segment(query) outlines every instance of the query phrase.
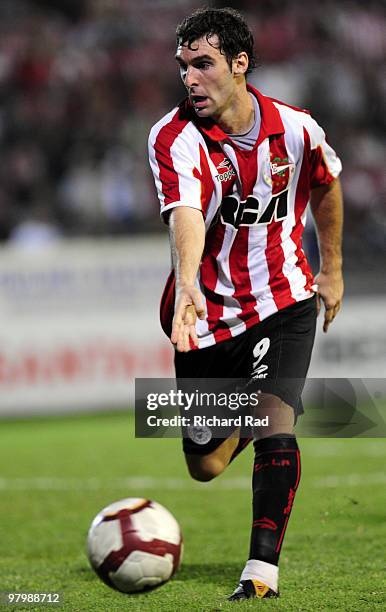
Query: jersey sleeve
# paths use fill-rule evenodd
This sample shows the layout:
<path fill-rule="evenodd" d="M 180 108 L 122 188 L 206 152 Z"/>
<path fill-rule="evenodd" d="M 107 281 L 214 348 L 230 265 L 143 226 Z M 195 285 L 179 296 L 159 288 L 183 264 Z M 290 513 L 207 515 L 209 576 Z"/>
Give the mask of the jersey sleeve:
<path fill-rule="evenodd" d="M 309 116 L 308 121 L 306 125 L 306 129 L 308 133 L 310 144 L 309 158 L 310 164 L 310 186 L 312 189 L 323 185 L 327 185 L 341 174 L 342 166 L 341 161 L 334 150 L 327 142 L 325 132 L 313 118 Z"/>
<path fill-rule="evenodd" d="M 150 132 L 149 141 L 149 158 L 161 209 L 161 215 L 166 223 L 169 211 L 178 206 L 186 206 L 197 209 L 202 210 L 202 204 L 201 200 L 202 188 L 200 174 L 197 170 L 200 161 L 195 159 L 195 143 L 193 142 L 190 149 L 187 139 L 180 133 L 174 131 L 167 126 L 158 130 L 156 125 Z"/>

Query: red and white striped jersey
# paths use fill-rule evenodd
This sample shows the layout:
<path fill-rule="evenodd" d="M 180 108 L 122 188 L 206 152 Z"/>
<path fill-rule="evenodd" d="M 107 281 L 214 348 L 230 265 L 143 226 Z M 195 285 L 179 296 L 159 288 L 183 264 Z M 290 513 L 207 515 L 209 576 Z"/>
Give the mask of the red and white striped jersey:
<path fill-rule="evenodd" d="M 212 120 L 198 118 L 187 100 L 164 117 L 152 128 L 149 139 L 150 160 L 163 216 L 177 206 L 187 206 L 201 210 L 205 219 L 206 233 L 205 246 L 196 282 L 204 297 L 206 305 L 206 319 L 197 321 L 196 327 L 201 349 L 237 335 L 281 309 L 312 296 L 313 277 L 302 248 L 302 238 L 306 217 L 306 209 L 311 189 L 331 182 L 341 172 L 341 162 L 332 148 L 327 144 L 324 131 L 307 112 L 267 97 L 248 85 L 248 90 L 257 97 L 261 114 L 261 126 L 259 136 L 252 150 L 240 149 Z M 161 300 L 161 321 L 164 331 L 170 336 L 174 305 L 174 274 L 172 269 Z"/>

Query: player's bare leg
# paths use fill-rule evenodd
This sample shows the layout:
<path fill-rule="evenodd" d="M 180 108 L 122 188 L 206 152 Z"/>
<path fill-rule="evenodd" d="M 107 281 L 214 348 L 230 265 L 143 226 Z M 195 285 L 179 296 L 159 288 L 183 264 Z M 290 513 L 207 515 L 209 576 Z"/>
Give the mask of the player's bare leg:
<path fill-rule="evenodd" d="M 221 474 L 229 463 L 239 443 L 239 430 L 236 430 L 233 434 L 220 445 L 216 450 L 209 454 L 204 456 L 200 455 L 186 454 L 185 456 L 188 469 L 191 476 L 196 480 L 204 482 L 209 481 Z"/>
<path fill-rule="evenodd" d="M 186 462 L 190 474 L 195 480 L 202 481 L 209 481 L 221 474 L 231 461 L 240 442 L 240 430 L 236 429 L 230 437 L 223 442 L 215 451 L 207 455 L 201 455 L 185 454 Z M 254 410 L 254 416 L 261 419 L 269 413 L 269 427 L 255 428 L 253 433 L 255 440 L 265 437 L 273 436 L 278 434 L 293 433 L 294 417 L 293 409 L 274 395 L 266 394 L 262 394 L 260 398 L 259 404 Z"/>

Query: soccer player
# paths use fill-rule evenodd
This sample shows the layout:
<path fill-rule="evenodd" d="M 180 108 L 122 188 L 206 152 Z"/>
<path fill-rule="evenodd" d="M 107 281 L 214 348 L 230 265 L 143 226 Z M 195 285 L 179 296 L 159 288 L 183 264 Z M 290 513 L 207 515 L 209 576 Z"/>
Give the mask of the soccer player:
<path fill-rule="evenodd" d="M 342 199 L 338 177 L 342 166 L 321 128 L 309 113 L 261 94 L 245 80 L 254 65 L 253 38 L 243 17 L 234 9 L 199 9 L 177 26 L 176 59 L 188 97 L 153 127 L 149 139 L 150 161 L 161 206 L 162 217 L 169 226 L 173 266 L 161 302 L 161 322 L 175 348 L 176 378 L 246 378 L 248 387 L 260 390 L 258 406 L 251 409 L 256 419 L 269 414 L 269 427 L 254 427 L 253 436 L 255 455 L 252 480 L 253 514 L 249 556 L 231 600 L 278 596 L 278 564 L 281 547 L 300 477 L 300 455 L 293 427 L 302 410 L 301 395 L 312 352 L 317 314 L 323 301 L 325 333 L 340 308 L 343 292 L 341 244 L 342 222 Z M 210 433 L 184 435 L 183 447 L 189 472 L 196 480 L 207 481 L 219 475 L 248 442 L 237 429 L 223 439 L 212 437 Z M 321 261 L 320 273 L 314 280 L 301 244 L 309 200 L 317 228 Z"/>

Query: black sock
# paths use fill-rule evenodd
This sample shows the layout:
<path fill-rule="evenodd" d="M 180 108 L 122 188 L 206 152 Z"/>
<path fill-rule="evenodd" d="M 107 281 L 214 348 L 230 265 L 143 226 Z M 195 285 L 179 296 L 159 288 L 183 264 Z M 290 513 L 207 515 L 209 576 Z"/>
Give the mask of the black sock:
<path fill-rule="evenodd" d="M 300 478 L 300 453 L 295 436 L 281 435 L 268 437 L 254 442 L 255 452 L 254 470 L 252 482 L 253 490 L 253 517 L 249 558 L 261 560 L 278 566 L 280 552 L 293 502 Z"/>

